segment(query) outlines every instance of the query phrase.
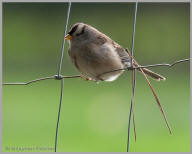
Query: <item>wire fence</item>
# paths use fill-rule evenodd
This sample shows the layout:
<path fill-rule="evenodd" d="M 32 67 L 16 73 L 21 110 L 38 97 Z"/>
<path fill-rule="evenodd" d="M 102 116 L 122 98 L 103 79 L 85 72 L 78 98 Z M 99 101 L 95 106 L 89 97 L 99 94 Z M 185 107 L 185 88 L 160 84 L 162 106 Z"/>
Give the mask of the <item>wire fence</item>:
<path fill-rule="evenodd" d="M 133 124 L 134 130 L 135 140 L 136 142 L 136 132 L 135 121 L 134 110 L 133 108 L 135 95 L 136 79 L 136 70 L 134 69 L 132 69 L 132 91 L 131 102 L 129 114 L 128 125 L 128 129 L 127 144 L 127 152 L 129 152 L 130 140 L 130 136 L 131 120 L 131 115 L 133 118 Z M 137 14 L 138 2 L 136 2 L 135 8 L 134 19 L 133 26 L 132 41 L 131 56 L 131 67 L 133 67 L 134 46 L 135 36 L 136 19 Z"/>
<path fill-rule="evenodd" d="M 189 62 L 190 60 L 190 58 L 188 58 L 186 59 L 179 60 L 172 62 L 174 63 L 161 63 L 157 64 L 143 65 L 138 66 L 134 67 L 126 67 L 122 69 L 117 69 L 106 72 L 103 73 L 99 75 L 99 76 L 109 73 L 122 70 L 127 71 L 135 69 L 145 68 L 160 67 L 167 67 L 171 68 L 177 64 L 185 62 Z M 25 82 L 15 82 L 3 83 L 1 84 L 6 86 L 11 85 L 27 85 L 37 82 L 45 80 L 54 79 L 54 80 L 58 80 L 70 78 L 79 78 L 82 76 L 80 75 L 74 75 L 66 76 L 60 75 L 58 78 L 58 75 L 54 75 L 52 76 L 39 78 Z"/>
<path fill-rule="evenodd" d="M 136 142 L 136 129 L 135 124 L 134 107 L 133 109 L 134 103 L 135 92 L 136 82 L 136 70 L 139 69 L 143 74 L 153 93 L 157 103 L 163 115 L 170 132 L 171 134 L 171 129 L 165 116 L 163 109 L 160 104 L 159 100 L 155 92 L 145 74 L 142 70 L 142 68 L 159 67 L 170 67 L 170 68 L 176 65 L 177 64 L 190 61 L 190 59 L 184 59 L 175 61 L 172 63 L 165 63 L 157 64 L 143 65 L 133 66 L 133 62 L 137 63 L 134 59 L 134 47 L 135 33 L 136 19 L 138 7 L 138 2 L 135 3 L 135 8 L 133 25 L 132 40 L 132 44 L 131 53 L 129 53 L 128 49 L 124 49 L 127 51 L 131 58 L 131 66 L 126 68 L 113 70 L 106 72 L 103 73 L 97 76 L 100 76 L 109 73 L 122 70 L 128 71 L 132 70 L 132 90 L 131 101 L 129 110 L 128 125 L 127 145 L 127 152 L 129 152 L 130 140 L 130 139 L 131 117 L 133 120 L 134 134 L 135 140 Z M 57 75 L 50 76 L 46 77 L 38 78 L 30 81 L 24 82 L 5 83 L 1 84 L 5 86 L 12 85 L 27 85 L 38 82 L 46 80 L 61 80 L 61 84 L 60 99 L 59 103 L 58 116 L 56 126 L 55 142 L 55 146 L 54 151 L 57 152 L 57 143 L 59 127 L 61 108 L 63 98 L 64 80 L 64 79 L 71 78 L 79 78 L 82 76 L 80 75 L 75 75 L 65 76 L 61 75 L 61 74 L 63 59 L 65 44 L 65 40 L 64 38 L 62 45 L 59 64 L 58 69 Z M 66 22 L 65 26 L 64 35 L 65 36 L 67 32 L 72 3 L 70 1 L 68 4 L 68 8 Z"/>
<path fill-rule="evenodd" d="M 65 39 L 63 39 L 63 44 L 62 47 L 61 53 L 59 66 L 58 73 L 55 77 L 54 75 L 55 79 L 61 80 L 61 90 L 60 101 L 59 105 L 58 116 L 56 128 L 55 143 L 55 153 L 57 150 L 57 142 L 58 132 L 60 119 L 60 115 L 62 102 L 63 96 L 64 82 L 64 78 L 61 77 L 60 74 L 61 76 L 61 71 L 62 67 L 63 59 L 65 44 Z M 68 5 L 68 10 L 67 14 L 66 23 L 65 27 L 64 36 L 63 38 L 65 37 L 67 32 L 69 20 L 69 18 L 71 10 L 71 2 L 69 2 Z"/>

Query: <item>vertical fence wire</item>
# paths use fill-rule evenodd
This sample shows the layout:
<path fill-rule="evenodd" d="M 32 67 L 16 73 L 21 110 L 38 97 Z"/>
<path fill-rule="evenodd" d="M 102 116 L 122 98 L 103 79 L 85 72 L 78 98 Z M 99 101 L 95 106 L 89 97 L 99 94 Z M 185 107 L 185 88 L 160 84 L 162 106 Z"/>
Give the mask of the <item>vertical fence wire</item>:
<path fill-rule="evenodd" d="M 61 83 L 61 89 L 60 100 L 58 114 L 56 129 L 55 144 L 55 152 L 57 151 L 57 147 L 58 133 L 59 126 L 60 116 L 61 108 L 63 97 L 64 82 L 64 78 L 62 78 Z M 58 78 L 60 77 L 61 73 L 62 64 L 63 60 L 63 57 L 65 45 L 65 39 L 63 39 L 63 42 L 62 47 L 60 60 L 58 72 Z M 65 27 L 64 36 L 66 35 L 68 26 L 70 13 L 71 7 L 71 2 L 69 2 L 68 6 L 68 10 L 67 14 L 66 23 Z"/>
<path fill-rule="evenodd" d="M 60 116 L 61 108 L 63 97 L 63 93 L 64 83 L 64 79 L 62 79 L 61 82 L 61 87 L 60 100 L 59 106 L 58 117 L 57 121 L 56 130 L 55 143 L 55 153 L 57 150 L 57 146 L 58 134 L 59 124 Z"/>
<path fill-rule="evenodd" d="M 129 152 L 130 142 L 130 133 L 131 123 L 131 119 L 133 107 L 134 98 L 135 94 L 136 78 L 136 72 L 134 68 L 132 71 L 132 95 L 130 108 L 129 113 L 128 127 L 128 131 L 127 146 L 127 152 Z M 138 2 L 136 2 L 135 8 L 134 21 L 133 26 L 132 41 L 131 56 L 131 66 L 133 66 L 133 57 L 132 59 L 133 55 L 134 47 L 135 33 L 136 19 L 138 4 Z"/>
<path fill-rule="evenodd" d="M 60 76 L 61 72 L 62 65 L 64 52 L 65 44 L 65 39 L 63 39 L 63 41 L 62 46 L 60 59 L 58 71 L 58 76 Z M 68 10 L 67 15 L 65 29 L 64 34 L 64 38 L 66 36 L 68 25 L 69 21 L 68 23 L 69 19 L 69 18 L 71 10 L 71 2 L 69 2 L 68 6 Z"/>

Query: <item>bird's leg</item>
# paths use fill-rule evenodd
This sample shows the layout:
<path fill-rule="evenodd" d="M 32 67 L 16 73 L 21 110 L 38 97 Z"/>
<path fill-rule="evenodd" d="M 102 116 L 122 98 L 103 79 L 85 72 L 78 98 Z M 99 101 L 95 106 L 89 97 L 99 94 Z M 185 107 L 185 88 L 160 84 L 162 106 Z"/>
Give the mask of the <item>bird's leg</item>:
<path fill-rule="evenodd" d="M 81 74 L 81 78 L 86 81 L 90 81 L 93 80 L 89 77 L 84 76 L 86 75 Z"/>
<path fill-rule="evenodd" d="M 91 81 L 92 79 L 90 77 L 86 77 L 86 81 Z"/>

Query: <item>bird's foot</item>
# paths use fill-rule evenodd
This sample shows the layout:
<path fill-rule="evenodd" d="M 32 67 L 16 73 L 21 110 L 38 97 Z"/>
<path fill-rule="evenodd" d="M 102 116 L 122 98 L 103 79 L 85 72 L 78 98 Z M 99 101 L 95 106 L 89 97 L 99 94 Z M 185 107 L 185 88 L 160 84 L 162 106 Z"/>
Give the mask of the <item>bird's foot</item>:
<path fill-rule="evenodd" d="M 93 80 L 89 77 L 87 77 L 82 74 L 81 73 L 81 78 L 86 81 L 90 81 Z"/>

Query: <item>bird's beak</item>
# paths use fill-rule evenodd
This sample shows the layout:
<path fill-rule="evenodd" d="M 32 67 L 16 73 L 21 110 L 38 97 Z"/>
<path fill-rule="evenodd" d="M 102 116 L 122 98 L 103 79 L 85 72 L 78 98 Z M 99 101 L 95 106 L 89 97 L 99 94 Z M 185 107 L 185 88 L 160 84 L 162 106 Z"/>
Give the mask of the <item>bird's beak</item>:
<path fill-rule="evenodd" d="M 69 34 L 68 33 L 65 37 L 65 40 L 71 40 L 72 38 L 73 37 Z"/>

